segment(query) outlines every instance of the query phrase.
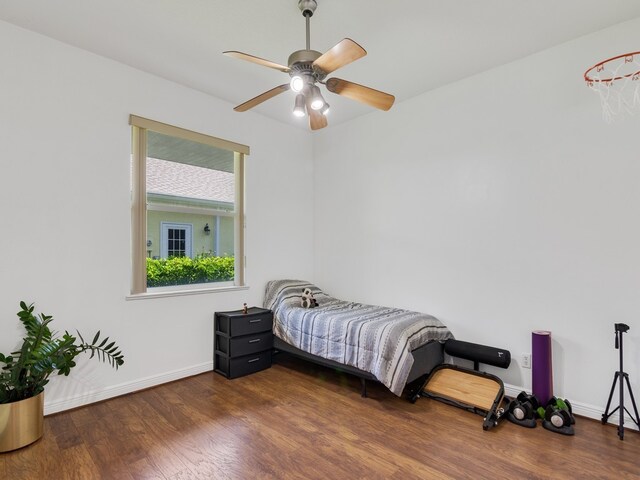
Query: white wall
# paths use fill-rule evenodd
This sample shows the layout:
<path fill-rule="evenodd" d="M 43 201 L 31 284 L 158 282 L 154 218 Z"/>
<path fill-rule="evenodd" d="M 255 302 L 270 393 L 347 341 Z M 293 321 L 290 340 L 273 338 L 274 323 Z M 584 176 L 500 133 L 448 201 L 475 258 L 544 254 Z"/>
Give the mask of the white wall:
<path fill-rule="evenodd" d="M 250 113 L 238 115 L 223 101 L 4 23 L 0 26 L 0 59 L 0 203 L 2 209 L 0 281 L 0 352 L 14 349 L 22 333 L 16 315 L 19 300 L 35 301 L 38 309 L 55 316 L 56 329 L 93 333 L 98 328 L 118 341 L 127 357 L 121 371 L 84 359 L 68 380 L 54 381 L 47 390 L 47 411 L 51 412 L 211 368 L 213 311 L 261 303 L 265 281 L 275 277 L 312 278 L 330 293 L 347 298 L 426 311 L 444 320 L 459 339 L 509 348 L 516 359 L 508 371 L 497 371 L 509 385 L 530 388 L 530 371 L 519 367 L 518 354 L 530 351 L 531 329 L 553 330 L 556 394 L 598 410 L 605 405 L 618 354 L 613 348 L 613 322 L 626 322 L 633 328 L 625 337 L 626 365 L 635 391 L 639 393 L 640 325 L 637 321 L 640 280 L 640 166 L 637 142 L 640 117 L 622 119 L 610 126 L 602 122 L 597 98 L 580 81 L 584 69 L 599 60 L 633 49 L 640 21 L 635 20 L 395 105 L 391 112 L 373 114 L 315 133 L 312 141 L 307 133 Z M 247 275 L 249 291 L 127 301 L 130 281 L 129 113 L 250 145 L 247 167 Z"/>
<path fill-rule="evenodd" d="M 116 339 L 126 357 L 125 366 L 115 373 L 108 366 L 84 359 L 70 377 L 47 387 L 46 411 L 50 412 L 212 368 L 212 320 L 214 311 L 241 308 L 243 302 L 260 306 L 266 280 L 287 277 L 311 278 L 313 266 L 311 257 L 313 225 L 308 212 L 313 209 L 311 135 L 252 113 L 239 114 L 232 111 L 232 105 L 190 89 L 2 22 L 0 26 L 0 99 L 0 202 L 2 213 L 0 232 L 0 320 L 0 352 L 13 351 L 23 333 L 16 316 L 19 301 L 36 302 L 37 310 L 54 315 L 56 330 L 79 330 L 89 337 L 98 329 Z M 246 244 L 248 290 L 168 298 L 126 301 L 130 288 L 130 140 L 129 113 L 249 145 L 252 153 L 247 159 Z"/>
<path fill-rule="evenodd" d="M 598 97 L 583 84 L 582 73 L 597 61 L 636 49 L 640 20 L 634 20 L 394 105 L 388 113 L 376 112 L 314 136 L 315 188 L 315 281 L 331 295 L 360 301 L 425 311 L 442 319 L 459 339 L 510 349 L 514 360 L 509 370 L 491 369 L 514 387 L 531 389 L 531 370 L 520 368 L 520 354 L 531 351 L 531 330 L 552 330 L 555 393 L 581 405 L 583 413 L 603 412 L 618 360 L 614 344 L 614 322 L 626 322 L 632 328 L 625 338 L 625 360 L 635 393 L 640 391 L 640 170 L 640 117 L 622 118 L 611 126 L 603 123 Z"/>

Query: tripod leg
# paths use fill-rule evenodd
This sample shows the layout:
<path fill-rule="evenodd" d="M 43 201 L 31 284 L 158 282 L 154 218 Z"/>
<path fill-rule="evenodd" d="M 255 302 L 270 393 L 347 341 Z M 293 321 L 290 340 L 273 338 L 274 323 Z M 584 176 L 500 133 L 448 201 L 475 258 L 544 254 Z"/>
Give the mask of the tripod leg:
<path fill-rule="evenodd" d="M 630 383 L 628 374 L 624 374 L 625 377 L 628 389 L 635 415 L 634 419 L 632 415 L 632 418 L 636 424 L 636 425 L 640 427 L 640 415 L 638 414 L 638 410 Z"/>
<path fill-rule="evenodd" d="M 612 399 L 615 389 L 616 383 L 618 379 L 620 372 L 616 370 L 614 377 L 610 393 L 606 407 L 605 412 L 602 416 L 602 424 L 606 424 L 609 417 L 613 412 L 609 412 L 609 408 L 611 404 Z"/>
<path fill-rule="evenodd" d="M 620 386 L 619 391 L 620 395 L 619 408 L 619 422 L 618 433 L 620 440 L 624 440 L 624 409 L 625 411 L 624 404 L 624 383 L 623 379 L 624 373 L 623 371 L 619 376 Z"/>

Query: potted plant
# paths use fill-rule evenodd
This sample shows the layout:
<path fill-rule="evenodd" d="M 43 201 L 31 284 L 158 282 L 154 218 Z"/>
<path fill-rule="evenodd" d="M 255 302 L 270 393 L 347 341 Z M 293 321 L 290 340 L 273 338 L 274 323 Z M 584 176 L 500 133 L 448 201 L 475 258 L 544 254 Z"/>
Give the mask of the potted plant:
<path fill-rule="evenodd" d="M 22 344 L 19 350 L 8 355 L 0 354 L 0 452 L 10 451 L 32 443 L 42 436 L 43 424 L 44 387 L 49 381 L 50 375 L 56 371 L 60 375 L 68 376 L 72 368 L 76 366 L 75 357 L 84 352 L 91 352 L 90 358 L 94 357 L 107 362 L 116 369 L 124 363 L 124 358 L 115 342 L 109 342 L 109 337 L 101 339 L 99 330 L 90 342 L 86 342 L 81 334 L 77 332 L 79 339 L 65 331 L 62 337 L 50 330 L 49 325 L 54 317 L 43 314 L 34 315 L 34 305 L 20 302 L 21 309 L 17 314 L 26 331 Z"/>

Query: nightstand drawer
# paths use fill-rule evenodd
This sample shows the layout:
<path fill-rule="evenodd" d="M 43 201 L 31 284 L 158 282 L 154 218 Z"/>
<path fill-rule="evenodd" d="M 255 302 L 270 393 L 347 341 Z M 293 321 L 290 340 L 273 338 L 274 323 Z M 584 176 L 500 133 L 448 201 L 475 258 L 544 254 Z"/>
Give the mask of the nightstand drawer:
<path fill-rule="evenodd" d="M 228 356 L 235 357 L 243 356 L 262 351 L 271 349 L 273 345 L 273 335 L 270 329 L 270 331 L 230 338 L 220 335 L 216 336 L 216 350 Z"/>
<path fill-rule="evenodd" d="M 232 337 L 251 334 L 268 331 L 272 331 L 272 320 L 273 316 L 271 311 L 257 308 L 251 308 L 247 314 L 238 314 L 235 312 L 221 312 L 216 314 L 218 321 L 217 326 L 218 332 L 226 335 Z"/>
<path fill-rule="evenodd" d="M 271 350 L 267 350 L 259 353 L 244 356 L 236 358 L 230 358 L 220 354 L 215 354 L 216 371 L 230 378 L 236 378 L 266 369 L 271 366 Z"/>

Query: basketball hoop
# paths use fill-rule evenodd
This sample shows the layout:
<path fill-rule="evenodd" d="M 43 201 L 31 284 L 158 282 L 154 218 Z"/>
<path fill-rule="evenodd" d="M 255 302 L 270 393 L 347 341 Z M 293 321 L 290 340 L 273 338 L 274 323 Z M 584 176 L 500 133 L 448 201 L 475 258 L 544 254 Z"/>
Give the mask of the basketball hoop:
<path fill-rule="evenodd" d="M 625 112 L 632 115 L 640 108 L 640 52 L 634 52 L 613 57 L 597 64 L 587 70 L 584 75 L 585 81 L 590 88 L 599 94 L 603 111 L 603 118 L 607 123 L 611 123 L 615 116 Z"/>

